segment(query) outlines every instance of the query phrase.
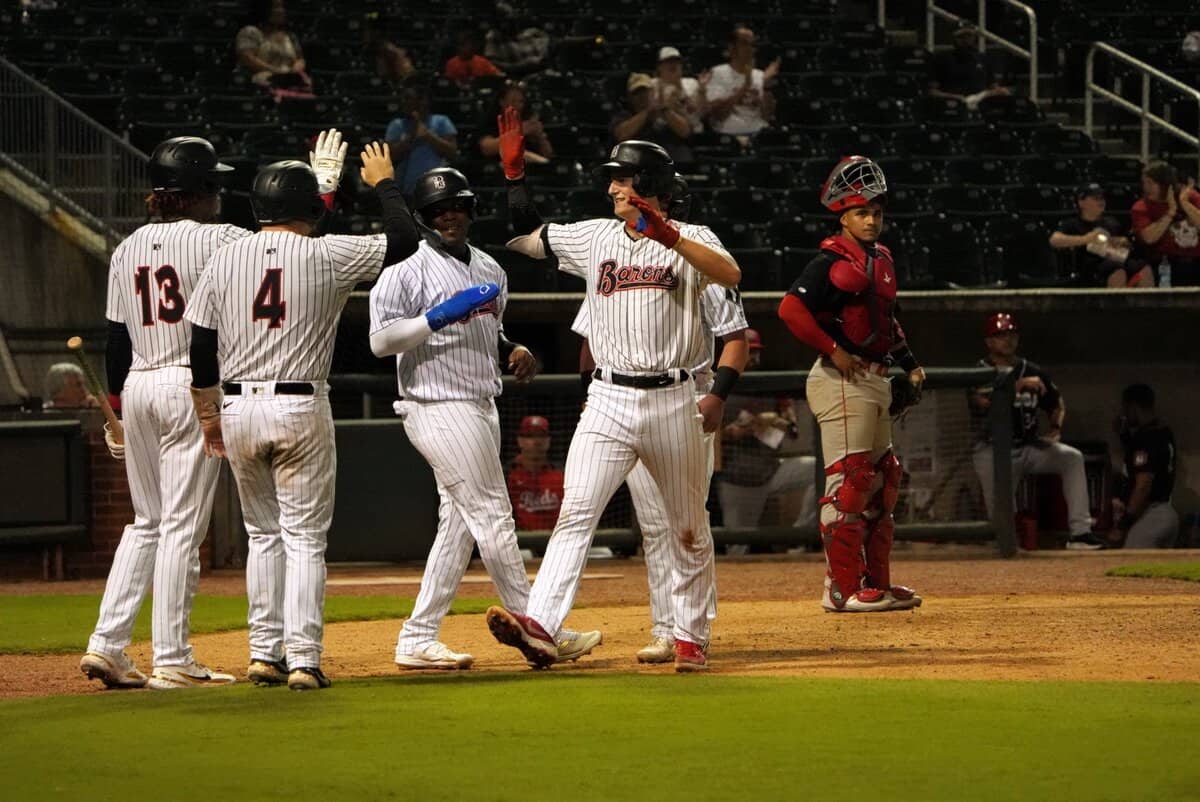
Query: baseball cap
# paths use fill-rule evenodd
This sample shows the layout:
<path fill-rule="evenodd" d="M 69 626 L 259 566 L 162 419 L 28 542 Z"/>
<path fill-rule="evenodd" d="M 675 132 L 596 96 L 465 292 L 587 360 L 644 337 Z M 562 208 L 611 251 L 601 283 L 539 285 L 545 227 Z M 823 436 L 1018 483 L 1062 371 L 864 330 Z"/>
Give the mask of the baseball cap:
<path fill-rule="evenodd" d="M 544 417 L 536 415 L 531 415 L 523 418 L 519 426 L 518 434 L 522 436 L 539 435 L 549 435 L 550 431 L 549 421 Z"/>
<path fill-rule="evenodd" d="M 659 50 L 657 60 L 660 63 L 667 60 L 674 59 L 682 59 L 681 52 L 676 48 L 672 46 L 664 46 Z"/>
<path fill-rule="evenodd" d="M 989 337 L 1008 332 L 1019 332 L 1018 327 L 1011 313 L 1005 312 L 998 312 L 988 317 L 984 325 L 984 336 Z"/>
<path fill-rule="evenodd" d="M 757 330 L 748 327 L 745 332 L 747 341 L 750 349 L 753 350 L 761 350 L 764 348 L 761 336 Z"/>
<path fill-rule="evenodd" d="M 1104 189 L 1099 183 L 1093 182 L 1089 182 L 1081 185 L 1076 189 L 1075 197 L 1077 200 L 1086 197 L 1097 196 L 1104 197 L 1105 193 Z"/>
<path fill-rule="evenodd" d="M 640 89 L 653 87 L 654 81 L 652 77 L 645 73 L 636 72 L 631 73 L 627 81 L 627 93 L 631 94 Z"/>

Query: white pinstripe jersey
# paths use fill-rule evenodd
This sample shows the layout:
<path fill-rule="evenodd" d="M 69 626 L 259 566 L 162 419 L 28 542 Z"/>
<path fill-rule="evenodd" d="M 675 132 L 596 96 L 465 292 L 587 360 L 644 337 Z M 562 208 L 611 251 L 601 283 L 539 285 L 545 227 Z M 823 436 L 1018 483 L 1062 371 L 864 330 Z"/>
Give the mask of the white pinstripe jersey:
<path fill-rule="evenodd" d="M 485 282 L 495 282 L 502 288 L 497 298 L 477 310 L 466 320 L 451 324 L 434 333 L 416 348 L 397 356 L 397 375 L 399 396 L 418 401 L 474 400 L 495 398 L 501 391 L 497 341 L 507 300 L 507 275 L 493 258 L 479 249 L 471 247 L 468 265 L 422 240 L 416 253 L 399 263 L 387 268 L 371 291 L 369 304 L 371 333 L 377 332 L 395 320 L 418 317 L 460 291 Z"/>
<path fill-rule="evenodd" d="M 188 365 L 192 323 L 184 319 L 187 304 L 211 254 L 221 247 L 248 236 L 250 232 L 233 225 L 204 223 L 191 220 L 181 220 L 165 223 L 149 223 L 138 228 L 116 247 L 111 257 L 105 318 L 126 325 L 132 342 L 132 370 Z"/>
<path fill-rule="evenodd" d="M 586 279 L 586 298 L 591 331 L 590 346 L 597 365 L 626 373 L 656 373 L 675 368 L 692 368 L 702 362 L 708 338 L 701 320 L 699 297 L 708 279 L 676 252 L 649 238 L 634 239 L 626 231 L 623 219 L 595 219 L 569 224 L 547 224 L 547 242 L 559 262 L 559 270 Z M 705 226 L 680 224 L 681 234 L 724 253 L 724 248 L 714 233 Z"/>
<path fill-rule="evenodd" d="M 712 366 L 715 355 L 715 337 L 720 337 L 749 328 L 739 293 L 735 288 L 727 288 L 714 283 L 708 283 L 701 295 L 701 306 L 702 324 L 705 334 L 705 347 L 702 359 L 689 370 L 695 378 L 697 392 L 706 393 L 711 389 L 713 378 Z M 588 314 L 588 305 L 585 301 L 581 306 L 571 326 L 571 330 L 590 341 L 590 322 Z"/>
<path fill-rule="evenodd" d="M 218 352 L 222 381 L 324 381 L 329 374 L 338 318 L 356 283 L 374 279 L 381 271 L 388 241 L 385 235 L 304 237 L 288 231 L 263 231 L 214 252 L 195 291 L 186 316 L 194 324 L 218 330 Z"/>

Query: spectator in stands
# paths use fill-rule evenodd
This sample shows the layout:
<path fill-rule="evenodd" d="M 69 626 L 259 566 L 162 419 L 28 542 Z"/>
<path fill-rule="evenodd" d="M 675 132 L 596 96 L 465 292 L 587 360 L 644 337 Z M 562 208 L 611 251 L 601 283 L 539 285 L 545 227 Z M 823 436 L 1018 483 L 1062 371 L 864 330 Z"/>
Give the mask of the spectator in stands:
<path fill-rule="evenodd" d="M 419 176 L 432 169 L 445 165 L 447 160 L 457 156 L 457 130 L 451 120 L 443 114 L 430 114 L 430 99 L 428 89 L 424 87 L 408 86 L 401 93 L 401 105 L 404 116 L 392 120 L 386 128 L 385 139 L 389 145 L 397 176 L 406 195 L 411 193 Z"/>
<path fill-rule="evenodd" d="M 815 526 L 817 509 L 815 487 L 816 459 L 812 456 L 780 457 L 780 452 L 786 441 L 794 441 L 799 437 L 793 399 L 735 394 L 727 399 L 721 437 L 721 463 L 717 488 L 725 527 L 753 528 L 758 526 L 767 501 L 799 490 L 802 494 L 802 505 L 793 526 Z M 746 329 L 746 337 L 749 347 L 748 371 L 761 365 L 763 346 L 761 335 L 755 329 Z M 734 544 L 727 547 L 727 554 L 746 554 L 749 547 Z"/>
<path fill-rule="evenodd" d="M 288 28 L 286 11 L 282 0 L 266 0 L 256 3 L 252 22 L 240 29 L 236 36 L 235 45 L 239 64 L 251 72 L 255 83 L 280 90 L 303 90 L 311 87 L 311 81 L 306 73 L 306 65 L 299 39 Z"/>
<path fill-rule="evenodd" d="M 933 64 L 933 75 L 929 91 L 931 95 L 958 99 L 964 101 L 968 107 L 974 109 L 986 98 L 1010 94 L 992 60 L 978 50 L 979 32 L 973 25 L 963 23 L 953 32 L 953 49 L 936 54 Z"/>
<path fill-rule="evenodd" d="M 560 468 L 549 462 L 548 453 L 551 441 L 549 421 L 544 417 L 534 415 L 524 417 L 519 426 L 517 437 L 518 451 L 507 474 L 507 484 L 517 530 L 552 530 L 557 520 L 563 497 L 564 472 Z"/>
<path fill-rule="evenodd" d="M 508 81 L 498 94 L 495 107 L 485 110 L 479 126 L 480 135 L 479 148 L 482 155 L 489 159 L 495 159 L 499 153 L 498 115 L 508 106 L 515 108 L 521 115 L 525 140 L 525 157 L 527 163 L 540 164 L 547 163 L 554 155 L 553 147 L 538 116 L 537 111 L 529 104 L 524 85 L 520 82 Z"/>
<path fill-rule="evenodd" d="M 756 45 L 754 31 L 740 24 L 732 30 L 729 40 L 728 62 L 714 67 L 705 88 L 705 95 L 708 106 L 708 116 L 711 128 L 719 133 L 734 135 L 753 135 L 767 127 L 774 114 L 775 101 L 770 89 L 781 68 L 781 60 L 777 58 L 762 70 L 754 68 Z"/>
<path fill-rule="evenodd" d="M 665 148 L 677 165 L 692 163 L 693 157 L 688 141 L 693 132 L 687 117 L 674 106 L 665 106 L 652 77 L 645 73 L 632 73 L 627 80 L 627 109 L 615 114 L 610 130 L 614 142 L 635 139 L 654 142 Z"/>
<path fill-rule="evenodd" d="M 1013 441 L 1010 445 L 1012 456 L 1012 481 L 1014 493 L 1023 476 L 1028 473 L 1052 473 L 1060 476 L 1069 519 L 1068 549 L 1094 550 L 1104 548 L 1104 543 L 1091 532 L 1089 501 L 1083 455 L 1079 450 L 1061 442 L 1065 413 L 1065 404 L 1062 394 L 1045 371 L 1035 364 L 1017 355 L 1019 336 L 1017 325 L 1011 314 L 1002 311 L 987 318 L 984 329 L 984 340 L 988 355 L 978 364 L 1014 374 L 1015 394 L 1012 413 Z M 980 436 L 973 455 L 974 466 L 981 483 L 989 516 L 993 503 L 993 447 L 986 418 L 991 406 L 991 385 L 971 392 L 970 403 Z M 1050 427 L 1045 435 L 1039 433 L 1039 409 L 1047 415 Z"/>
<path fill-rule="evenodd" d="M 1131 255 L 1131 244 L 1128 238 L 1122 235 L 1123 228 L 1115 218 L 1105 215 L 1106 201 L 1103 188 L 1098 183 L 1086 183 L 1076 190 L 1077 214 L 1062 220 L 1049 238 L 1050 245 L 1058 250 L 1070 249 L 1075 259 L 1076 270 L 1088 284 L 1113 288 L 1124 287 L 1154 287 L 1153 271 L 1141 260 Z"/>
<path fill-rule="evenodd" d="M 377 14 L 370 17 L 364 31 L 364 49 L 367 62 L 372 65 L 376 74 L 393 85 L 398 86 L 418 72 L 407 50 L 390 41 L 385 28 Z"/>
<path fill-rule="evenodd" d="M 1156 415 L 1154 390 L 1146 384 L 1134 384 L 1125 388 L 1122 394 L 1122 414 L 1118 421 L 1118 431 L 1124 455 L 1124 481 L 1118 495 L 1112 501 L 1117 539 L 1123 540 L 1125 548 L 1168 548 L 1175 545 L 1179 530 L 1179 516 L 1170 501 L 1175 479 L 1176 453 L 1173 432 Z"/>
<path fill-rule="evenodd" d="M 544 30 L 522 23 L 509 3 L 496 3 L 497 18 L 486 35 L 484 53 L 491 62 L 510 76 L 523 76 L 541 70 L 549 53 L 550 37 Z"/>
<path fill-rule="evenodd" d="M 1162 281 L 1162 263 L 1167 262 L 1170 267 L 1170 282 L 1172 286 L 1194 286 L 1200 284 L 1200 195 L 1191 178 L 1182 183 L 1174 167 L 1162 161 L 1151 161 L 1142 172 L 1142 198 L 1135 202 L 1131 210 L 1131 222 L 1134 233 L 1145 246 L 1153 264 L 1159 264 L 1160 281 Z"/>
<path fill-rule="evenodd" d="M 47 409 L 65 409 L 94 408 L 100 406 L 97 400 L 88 390 L 82 369 L 76 364 L 69 362 L 62 362 L 51 365 L 44 379 L 45 400 L 42 405 Z"/>
<path fill-rule="evenodd" d="M 704 90 L 711 78 L 711 71 L 705 71 L 697 78 L 684 77 L 682 55 L 676 47 L 666 46 L 659 49 L 654 88 L 660 99 L 661 105 L 665 108 L 672 109 L 686 118 L 694 135 L 703 132 L 703 118 L 709 112 Z"/>
<path fill-rule="evenodd" d="M 445 63 L 444 73 L 446 77 L 463 86 L 476 78 L 487 76 L 500 76 L 504 73 L 484 56 L 479 53 L 479 36 L 474 30 L 466 29 L 459 32 L 457 39 L 456 54 Z"/>
<path fill-rule="evenodd" d="M 1189 32 L 1184 38 L 1181 45 L 1181 51 L 1184 61 L 1193 64 L 1200 62 L 1200 30 L 1195 30 Z"/>

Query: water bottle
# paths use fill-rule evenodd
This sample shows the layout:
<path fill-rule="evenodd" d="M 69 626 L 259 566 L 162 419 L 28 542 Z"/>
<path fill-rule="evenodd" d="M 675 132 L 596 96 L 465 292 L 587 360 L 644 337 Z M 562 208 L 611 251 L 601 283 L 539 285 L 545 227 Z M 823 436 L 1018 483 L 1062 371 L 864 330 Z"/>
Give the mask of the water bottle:
<path fill-rule="evenodd" d="M 1158 267 L 1159 279 L 1159 287 L 1168 288 L 1172 287 L 1171 280 L 1171 265 L 1169 259 L 1164 255 Z"/>

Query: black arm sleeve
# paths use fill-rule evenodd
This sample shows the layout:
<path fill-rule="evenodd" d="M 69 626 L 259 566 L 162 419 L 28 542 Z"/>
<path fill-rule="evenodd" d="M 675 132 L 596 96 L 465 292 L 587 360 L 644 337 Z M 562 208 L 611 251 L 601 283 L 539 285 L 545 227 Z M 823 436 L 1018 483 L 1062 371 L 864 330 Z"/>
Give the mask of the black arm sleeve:
<path fill-rule="evenodd" d="M 497 337 L 498 353 L 501 365 L 507 365 L 509 359 L 512 353 L 520 345 L 508 339 L 502 327 L 498 332 Z"/>
<path fill-rule="evenodd" d="M 819 312 L 826 311 L 835 315 L 839 313 L 852 295 L 836 287 L 830 279 L 830 269 L 834 261 L 831 256 L 821 253 L 810 261 L 792 285 L 789 292 L 799 298 L 814 316 Z"/>
<path fill-rule="evenodd" d="M 216 330 L 193 325 L 190 353 L 193 386 L 197 388 L 207 388 L 217 384 L 220 378 L 217 354 L 218 350 L 218 334 Z"/>
<path fill-rule="evenodd" d="M 543 220 L 531 199 L 525 179 L 521 178 L 515 181 L 507 180 L 509 206 L 511 226 L 514 233 L 519 236 L 531 233 L 543 224 Z"/>
<path fill-rule="evenodd" d="M 125 324 L 108 320 L 108 327 L 105 360 L 106 375 L 109 393 L 118 396 L 121 392 L 132 363 L 132 345 L 128 330 Z"/>
<path fill-rule="evenodd" d="M 384 179 L 376 184 L 375 189 L 383 208 L 382 216 L 387 243 L 384 264 L 389 265 L 395 264 L 407 258 L 417 251 L 421 239 L 421 235 L 413 215 L 404 199 L 400 185 L 392 179 Z"/>

